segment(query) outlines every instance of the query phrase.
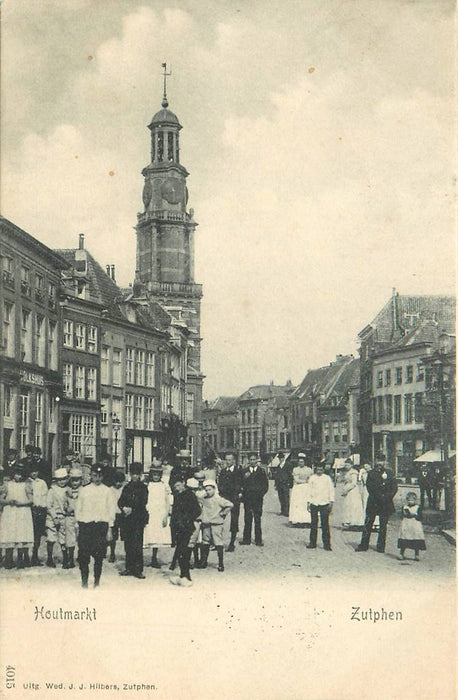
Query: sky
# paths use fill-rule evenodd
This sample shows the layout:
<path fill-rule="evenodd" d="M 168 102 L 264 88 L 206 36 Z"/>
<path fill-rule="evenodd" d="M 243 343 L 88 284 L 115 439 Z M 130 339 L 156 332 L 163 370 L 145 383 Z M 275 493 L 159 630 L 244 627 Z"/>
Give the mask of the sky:
<path fill-rule="evenodd" d="M 300 382 L 308 369 L 328 364 L 339 353 L 357 355 L 357 335 L 388 300 L 394 287 L 402 294 L 453 294 L 455 290 L 455 164 L 454 2 L 438 0 L 281 0 L 181 0 L 174 3 L 160 0 L 2 0 L 2 162 L 1 213 L 52 248 L 77 247 L 78 233 L 84 232 L 87 247 L 102 265 L 115 263 L 118 283 L 125 287 L 135 276 L 135 218 L 142 209 L 142 168 L 149 163 L 150 135 L 147 125 L 162 99 L 161 63 L 166 60 L 172 71 L 168 89 L 169 104 L 182 123 L 180 159 L 188 171 L 189 204 L 199 224 L 196 236 L 196 281 L 204 285 L 202 313 L 204 396 L 238 395 L 254 384 Z"/>

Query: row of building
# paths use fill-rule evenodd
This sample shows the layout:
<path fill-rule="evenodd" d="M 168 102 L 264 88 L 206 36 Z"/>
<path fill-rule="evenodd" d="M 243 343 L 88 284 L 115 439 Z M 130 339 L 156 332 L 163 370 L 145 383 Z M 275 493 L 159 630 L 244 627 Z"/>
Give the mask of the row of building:
<path fill-rule="evenodd" d="M 391 298 L 374 319 L 359 333 L 360 349 L 359 357 L 339 355 L 327 366 L 309 370 L 297 388 L 290 384 L 253 386 L 238 397 L 220 397 L 214 401 L 205 401 L 202 415 L 205 450 L 208 459 L 235 451 L 242 463 L 251 452 L 256 452 L 268 463 L 280 452 L 303 451 L 311 461 L 324 457 L 329 462 L 357 453 L 363 461 L 371 461 L 376 454 L 382 454 L 398 476 L 409 476 L 415 467 L 414 460 L 427 451 L 438 451 L 438 461 L 447 461 L 455 452 L 455 297 L 405 296 L 393 291 Z"/>
<path fill-rule="evenodd" d="M 202 286 L 194 282 L 194 234 L 197 224 L 187 206 L 186 169 L 179 163 L 179 120 L 168 108 L 167 96 L 149 125 L 151 133 L 151 162 L 143 171 L 143 208 L 136 225 L 137 259 L 133 282 L 127 289 L 117 286 L 114 265 L 101 266 L 88 251 L 81 233 L 76 248 L 53 250 L 7 219 L 0 218 L 0 329 L 0 456 L 13 447 L 22 454 L 27 443 L 41 448 L 46 463 L 56 467 L 66 450 L 72 450 L 88 463 L 108 456 L 116 466 L 124 468 L 132 461 L 141 461 L 147 469 L 154 453 L 171 458 L 181 449 L 190 450 L 194 464 L 200 457 L 202 392 L 200 314 Z"/>

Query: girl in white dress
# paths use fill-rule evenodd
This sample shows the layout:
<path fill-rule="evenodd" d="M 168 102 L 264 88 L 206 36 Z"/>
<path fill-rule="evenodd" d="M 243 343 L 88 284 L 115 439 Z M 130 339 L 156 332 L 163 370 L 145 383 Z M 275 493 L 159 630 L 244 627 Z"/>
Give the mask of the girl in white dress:
<path fill-rule="evenodd" d="M 422 516 L 421 512 L 421 508 L 417 503 L 417 498 L 415 492 L 410 492 L 406 494 L 406 502 L 403 506 L 402 511 L 402 519 L 399 533 L 398 544 L 400 551 L 400 559 L 405 560 L 404 554 L 406 549 L 414 549 L 414 560 L 419 562 L 419 550 L 426 550 L 425 538 L 421 520 Z"/>
<path fill-rule="evenodd" d="M 17 550 L 17 568 L 30 567 L 29 548 L 33 547 L 34 538 L 32 514 L 31 510 L 33 499 L 32 484 L 25 481 L 26 475 L 24 466 L 18 463 L 14 466 L 13 479 L 3 484 L 2 495 L 3 510 L 0 522 L 0 548 L 5 549 L 5 569 L 13 568 L 13 554 L 15 547 Z"/>
<path fill-rule="evenodd" d="M 306 466 L 305 455 L 301 452 L 298 456 L 298 465 L 294 468 L 292 473 L 293 479 L 293 486 L 291 490 L 290 499 L 289 520 L 292 525 L 301 525 L 310 524 L 311 520 L 311 515 L 307 508 L 308 496 L 308 482 L 309 478 L 313 472 L 311 468 Z"/>
<path fill-rule="evenodd" d="M 152 546 L 152 558 L 150 566 L 154 568 L 162 567 L 157 558 L 158 551 L 159 547 L 167 547 L 171 546 L 171 534 L 169 524 L 169 516 L 171 499 L 169 486 L 162 479 L 163 470 L 161 466 L 156 465 L 151 468 L 149 476 L 147 510 L 149 515 L 149 519 L 144 532 L 144 546 Z"/>
<path fill-rule="evenodd" d="M 344 476 L 344 484 L 342 494 L 344 498 L 343 521 L 342 523 L 344 528 L 359 528 L 363 526 L 364 522 L 364 512 L 362 499 L 358 481 L 358 472 L 351 463 L 347 467 Z"/>

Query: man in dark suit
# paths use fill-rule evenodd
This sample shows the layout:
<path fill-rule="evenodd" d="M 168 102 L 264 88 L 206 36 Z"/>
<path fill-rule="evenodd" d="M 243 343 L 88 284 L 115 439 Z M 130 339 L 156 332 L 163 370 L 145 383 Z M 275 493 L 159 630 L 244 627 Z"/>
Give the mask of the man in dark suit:
<path fill-rule="evenodd" d="M 118 501 L 118 506 L 121 512 L 121 530 L 124 542 L 126 556 L 125 569 L 120 575 L 125 576 L 133 576 L 139 579 L 145 579 L 143 572 L 143 540 L 144 528 L 148 521 L 148 514 L 146 506 L 148 499 L 148 487 L 140 480 L 143 472 L 143 467 L 141 463 L 133 462 L 130 467 L 131 481 L 124 486 Z"/>
<path fill-rule="evenodd" d="M 357 552 L 368 551 L 370 537 L 375 518 L 378 514 L 380 525 L 377 543 L 377 551 L 383 554 L 385 550 L 386 534 L 388 521 L 390 516 L 394 511 L 393 499 L 397 491 L 397 483 L 396 479 L 391 471 L 385 468 L 384 462 L 380 461 L 376 461 L 374 469 L 370 471 L 367 477 L 366 486 L 368 493 L 365 521 L 360 545 L 356 549 Z"/>
<path fill-rule="evenodd" d="M 284 460 L 284 456 L 282 452 L 278 453 L 279 465 L 276 470 L 275 477 L 275 485 L 278 495 L 280 503 L 280 515 L 289 516 L 290 493 L 293 483 L 292 475 L 293 463 L 291 459 L 288 463 Z"/>
<path fill-rule="evenodd" d="M 225 458 L 225 464 L 218 477 L 218 490 L 220 495 L 233 503 L 233 507 L 231 511 L 230 526 L 230 533 L 231 539 L 226 551 L 231 552 L 235 551 L 235 542 L 239 526 L 240 501 L 241 499 L 244 480 L 243 475 L 243 470 L 236 465 L 235 455 L 229 452 Z"/>
<path fill-rule="evenodd" d="M 420 505 L 422 509 L 425 507 L 425 497 L 427 495 L 428 505 L 431 509 L 433 501 L 432 494 L 432 487 L 431 470 L 425 463 L 421 468 L 418 475 L 418 481 L 420 488 Z"/>
<path fill-rule="evenodd" d="M 251 544 L 252 523 L 254 518 L 255 542 L 256 546 L 263 546 L 262 535 L 261 522 L 263 499 L 268 490 L 268 479 L 266 473 L 258 461 L 256 455 L 249 456 L 249 464 L 247 469 L 244 474 L 244 480 L 242 490 L 242 498 L 244 505 L 244 525 L 243 538 L 240 544 L 247 545 Z"/>

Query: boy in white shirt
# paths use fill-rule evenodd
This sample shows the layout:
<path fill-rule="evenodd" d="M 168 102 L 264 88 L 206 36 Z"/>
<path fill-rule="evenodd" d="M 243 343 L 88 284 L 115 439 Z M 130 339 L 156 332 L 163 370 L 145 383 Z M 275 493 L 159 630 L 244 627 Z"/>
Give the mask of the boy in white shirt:
<path fill-rule="evenodd" d="M 324 473 L 324 465 L 321 463 L 316 466 L 314 474 L 309 478 L 308 485 L 309 490 L 307 507 L 311 515 L 311 523 L 310 542 L 306 547 L 312 549 L 316 548 L 317 543 L 318 513 L 320 516 L 322 532 L 323 546 L 326 551 L 331 551 L 330 533 L 329 524 L 329 516 L 332 511 L 334 500 L 334 487 L 331 478 Z"/>

